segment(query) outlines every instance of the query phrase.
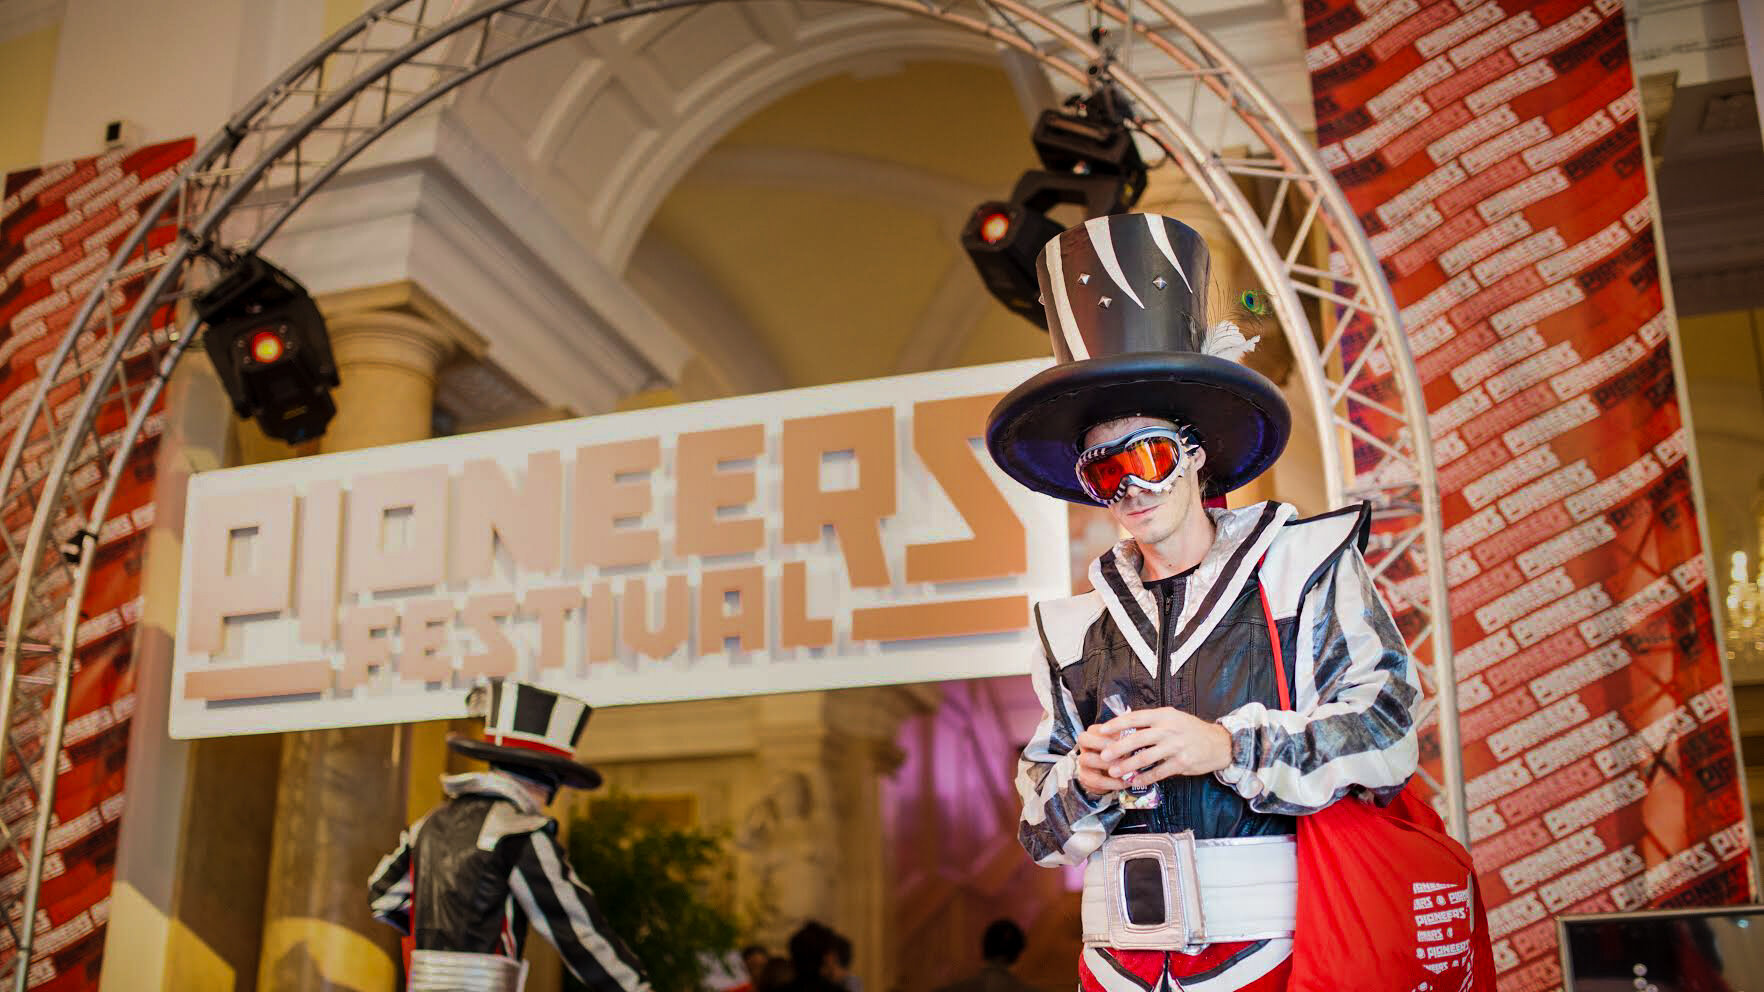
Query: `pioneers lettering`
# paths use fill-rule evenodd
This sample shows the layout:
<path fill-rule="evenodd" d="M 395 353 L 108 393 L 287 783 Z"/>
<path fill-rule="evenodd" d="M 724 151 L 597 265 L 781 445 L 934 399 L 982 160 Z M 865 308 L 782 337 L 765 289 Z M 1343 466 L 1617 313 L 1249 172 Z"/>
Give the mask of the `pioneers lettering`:
<path fill-rule="evenodd" d="M 975 442 L 996 396 L 981 395 L 616 440 L 506 455 L 478 446 L 481 457 L 258 488 L 212 487 L 193 510 L 188 531 L 188 605 L 179 656 L 197 656 L 185 673 L 183 698 L 202 701 L 253 700 L 455 684 L 496 676 L 585 678 L 603 667 L 721 656 L 729 662 L 816 657 L 858 646 L 1021 632 L 1028 620 L 1026 525 L 991 475 Z M 895 519 L 910 507 L 911 528 Z"/>

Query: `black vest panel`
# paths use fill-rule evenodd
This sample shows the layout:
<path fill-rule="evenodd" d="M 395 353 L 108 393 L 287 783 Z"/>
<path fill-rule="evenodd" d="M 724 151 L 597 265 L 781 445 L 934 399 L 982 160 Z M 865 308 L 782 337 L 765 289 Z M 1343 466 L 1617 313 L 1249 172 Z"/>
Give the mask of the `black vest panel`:
<path fill-rule="evenodd" d="M 508 800 L 484 795 L 461 795 L 442 804 L 428 815 L 418 832 L 414 849 L 414 882 L 412 928 L 416 948 L 479 953 L 502 953 L 501 936 L 506 914 L 510 878 L 528 836 L 520 833 L 504 837 L 492 851 L 481 850 L 477 844 L 483 825 L 493 806 Z M 524 924 L 514 935 L 518 947 L 526 938 Z"/>
<path fill-rule="evenodd" d="M 1171 706 L 1212 722 L 1251 701 L 1279 709 L 1274 662 L 1256 583 L 1251 581 L 1244 588 L 1219 623 L 1181 666 L 1164 681 L 1162 700 L 1158 680 L 1148 672 L 1120 632 L 1111 615 L 1105 612 L 1086 632 L 1081 660 L 1060 670 L 1061 679 L 1074 698 L 1078 721 L 1085 727 L 1097 724 L 1100 702 L 1118 694 L 1135 710 Z M 1158 784 L 1161 799 L 1157 809 L 1127 812 L 1113 834 L 1193 830 L 1197 838 L 1206 839 L 1291 834 L 1296 829 L 1293 817 L 1255 813 L 1237 793 L 1211 775 L 1171 777 Z M 1297 617 L 1278 623 L 1283 657 L 1292 658 L 1297 626 Z M 1295 694 L 1290 663 L 1287 672 L 1289 694 Z"/>

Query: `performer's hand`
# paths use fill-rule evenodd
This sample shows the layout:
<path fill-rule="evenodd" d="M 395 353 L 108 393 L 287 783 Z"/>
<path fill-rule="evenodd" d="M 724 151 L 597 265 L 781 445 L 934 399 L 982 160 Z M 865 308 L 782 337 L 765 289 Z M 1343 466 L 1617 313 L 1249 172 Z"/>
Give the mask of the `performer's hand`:
<path fill-rule="evenodd" d="M 1081 787 L 1092 795 L 1097 796 L 1118 791 L 1126 787 L 1127 783 L 1110 775 L 1107 770 L 1109 762 L 1102 757 L 1103 750 L 1113 743 L 1113 737 L 1098 732 L 1097 726 L 1081 731 L 1076 740 L 1078 756 L 1076 778 Z"/>
<path fill-rule="evenodd" d="M 1131 711 L 1092 729 L 1112 739 L 1100 754 L 1110 777 L 1132 786 L 1145 786 L 1176 775 L 1205 775 L 1227 767 L 1231 761 L 1232 741 L 1229 732 L 1222 726 L 1177 709 L 1166 707 Z M 1122 737 L 1122 731 L 1134 728 L 1136 733 Z"/>

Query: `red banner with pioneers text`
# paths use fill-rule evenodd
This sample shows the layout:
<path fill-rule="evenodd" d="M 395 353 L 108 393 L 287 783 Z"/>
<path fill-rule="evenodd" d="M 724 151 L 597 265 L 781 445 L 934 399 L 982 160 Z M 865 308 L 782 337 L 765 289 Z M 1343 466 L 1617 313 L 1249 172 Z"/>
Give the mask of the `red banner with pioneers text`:
<path fill-rule="evenodd" d="M 78 634 L 70 706 L 47 849 L 28 980 L 32 989 L 72 992 L 97 988 L 123 806 L 124 767 L 133 702 L 132 637 L 139 610 L 141 560 L 153 515 L 154 461 L 162 419 L 151 415 L 101 527 Z M 113 254 L 193 150 L 189 139 L 17 172 L 6 177 L 0 213 L 0 448 L 10 444 L 46 365 Z M 30 838 L 36 812 L 34 780 L 43 759 L 44 716 L 28 706 L 14 716 L 0 796 L 0 818 L 14 837 Z M 32 645 L 49 645 L 62 620 L 59 612 L 40 617 L 27 633 L 20 664 L 23 675 L 52 673 L 52 660 Z M 155 315 L 151 331 L 126 355 L 128 380 L 137 386 L 150 377 L 154 343 L 164 344 L 172 313 Z M 120 441 L 129 406 L 119 396 L 101 406 L 95 426 L 99 456 L 107 459 Z M 65 367 L 44 414 L 63 420 L 78 401 L 84 380 Z M 66 483 L 66 499 L 87 506 L 103 474 L 94 460 L 85 459 Z M 35 476 L 52 459 L 51 442 L 40 420 L 20 463 L 20 475 Z M 25 886 L 25 869 L 11 845 L 0 845 L 0 892 L 15 898 Z M 87 367 L 100 358 L 111 340 L 102 332 L 87 332 L 68 359 L 70 366 Z M 144 273 L 112 289 L 110 306 L 120 319 L 143 290 Z M 22 546 L 35 500 L 25 500 L 0 522 Z M 58 570 L 45 574 L 37 592 L 64 595 L 69 572 Z M 70 514 L 55 523 L 53 539 L 58 545 L 85 521 Z M 161 251 L 176 235 L 168 224 L 150 237 L 145 250 Z M 16 951 L 11 929 L 0 928 L 0 962 Z"/>
<path fill-rule="evenodd" d="M 1699 539 L 1657 263 L 1622 0 L 1305 0 L 1320 151 L 1367 229 L 1394 290 L 1425 392 L 1439 469 L 1472 839 L 1504 992 L 1559 988 L 1554 915 L 1746 901 L 1750 848 Z M 1357 390 L 1376 399 L 1388 362 L 1369 361 Z M 1346 336 L 1363 349 L 1363 327 Z"/>

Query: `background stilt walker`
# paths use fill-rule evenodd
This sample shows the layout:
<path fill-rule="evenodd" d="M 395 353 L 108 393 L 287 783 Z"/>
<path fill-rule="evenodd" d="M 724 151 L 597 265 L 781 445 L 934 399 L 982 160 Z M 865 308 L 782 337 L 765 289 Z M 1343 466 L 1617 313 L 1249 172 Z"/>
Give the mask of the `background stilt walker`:
<path fill-rule="evenodd" d="M 560 787 L 592 789 L 602 784 L 598 771 L 574 760 L 575 749 L 592 709 L 583 701 L 519 682 L 496 680 L 474 690 L 468 700 L 472 713 L 485 719 L 485 739 L 450 738 L 451 749 L 489 763 L 490 771 L 443 776 L 445 801 L 406 829 L 396 850 L 384 858 L 369 883 L 373 915 L 406 935 L 408 986 L 411 992 L 518 992 L 526 974 L 520 957 L 530 924 L 557 948 L 570 972 L 596 992 L 649 992 L 640 964 L 606 925 L 592 893 L 574 873 L 556 836 L 557 823 L 542 812 Z"/>

